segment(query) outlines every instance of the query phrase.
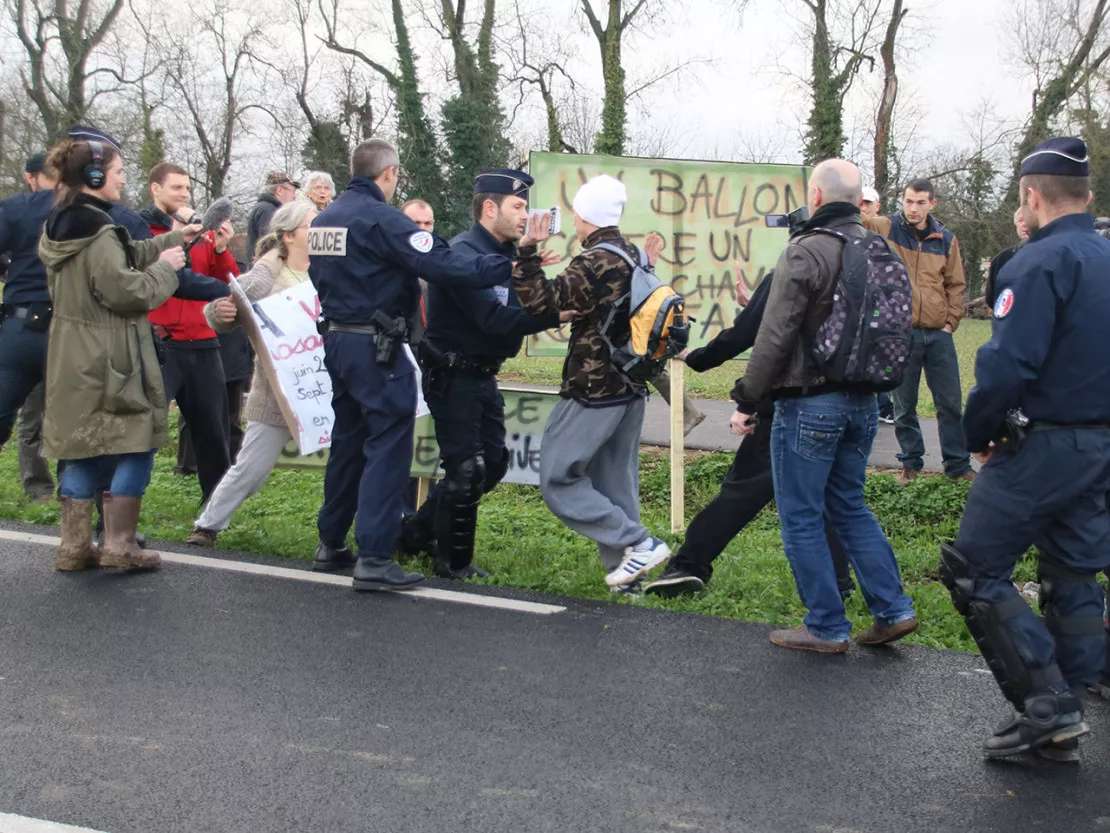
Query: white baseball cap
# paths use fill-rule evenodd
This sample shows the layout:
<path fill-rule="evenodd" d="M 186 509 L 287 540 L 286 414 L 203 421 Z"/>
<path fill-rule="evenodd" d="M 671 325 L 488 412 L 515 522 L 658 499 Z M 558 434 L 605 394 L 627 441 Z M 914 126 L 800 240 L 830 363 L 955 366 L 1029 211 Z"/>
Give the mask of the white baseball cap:
<path fill-rule="evenodd" d="M 865 187 L 862 189 L 863 201 L 879 203 L 881 201 L 879 193 L 872 187 Z"/>

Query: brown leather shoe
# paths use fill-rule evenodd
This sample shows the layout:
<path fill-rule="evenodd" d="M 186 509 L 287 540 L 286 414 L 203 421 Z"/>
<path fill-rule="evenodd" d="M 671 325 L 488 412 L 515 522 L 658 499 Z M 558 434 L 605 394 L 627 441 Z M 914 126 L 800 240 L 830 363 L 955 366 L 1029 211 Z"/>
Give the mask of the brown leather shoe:
<path fill-rule="evenodd" d="M 917 479 L 921 473 L 919 470 L 902 468 L 896 476 L 896 480 L 899 485 L 904 486 Z"/>
<path fill-rule="evenodd" d="M 849 646 L 848 640 L 837 641 L 820 639 L 813 636 L 803 625 L 797 628 L 772 631 L 770 635 L 770 641 L 777 646 L 799 650 L 835 654 L 845 653 Z"/>
<path fill-rule="evenodd" d="M 954 481 L 962 481 L 975 482 L 977 475 L 974 470 L 970 470 L 960 475 L 949 478 Z"/>
<path fill-rule="evenodd" d="M 101 552 L 101 567 L 121 567 L 127 569 L 153 569 L 160 566 L 162 559 L 155 553 L 142 550 L 136 540 L 137 529 L 141 508 L 142 498 L 116 496 L 105 491 L 103 498 L 105 529 L 104 545 Z"/>
<path fill-rule="evenodd" d="M 93 500 L 80 500 L 60 497 L 60 515 L 61 537 L 59 548 L 56 556 L 55 569 L 61 571 L 79 571 L 100 566 L 100 555 L 92 542 L 92 516 Z"/>
<path fill-rule="evenodd" d="M 900 639 L 912 633 L 918 629 L 919 623 L 915 617 L 892 624 L 881 623 L 876 619 L 870 627 L 856 636 L 855 640 L 858 644 L 873 646 L 884 645 Z"/>

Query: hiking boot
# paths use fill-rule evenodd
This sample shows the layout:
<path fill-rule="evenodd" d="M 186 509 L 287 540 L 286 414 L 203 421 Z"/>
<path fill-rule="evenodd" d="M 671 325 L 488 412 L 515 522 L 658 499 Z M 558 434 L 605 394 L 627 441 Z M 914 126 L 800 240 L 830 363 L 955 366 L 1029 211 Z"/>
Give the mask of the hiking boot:
<path fill-rule="evenodd" d="M 688 571 L 676 566 L 672 558 L 658 578 L 648 584 L 644 588 L 644 593 L 669 598 L 692 595 L 704 589 L 705 581 Z"/>
<path fill-rule="evenodd" d="M 620 565 L 614 570 L 606 575 L 606 584 L 611 587 L 616 587 L 631 583 L 641 578 L 668 559 L 671 555 L 671 551 L 666 543 L 655 537 L 651 537 L 642 544 L 635 547 L 627 547 Z"/>
<path fill-rule="evenodd" d="M 55 569 L 59 571 L 79 571 L 100 566 L 100 556 L 92 542 L 92 519 L 93 499 L 81 500 L 62 497 L 60 501 L 60 514 L 61 540 L 56 556 Z"/>
<path fill-rule="evenodd" d="M 949 476 L 949 479 L 953 481 L 961 481 L 974 482 L 977 476 L 975 470 L 969 470 L 959 475 L 953 476 Z"/>
<path fill-rule="evenodd" d="M 321 541 L 315 553 L 311 570 L 325 572 L 332 572 L 353 567 L 359 559 L 346 546 L 334 547 Z"/>
<path fill-rule="evenodd" d="M 185 543 L 192 545 L 206 548 L 210 548 L 214 547 L 218 533 L 217 531 L 205 529 L 200 527 L 195 527 L 192 533 L 185 539 Z"/>
<path fill-rule="evenodd" d="M 105 492 L 103 496 L 103 506 L 105 526 L 104 545 L 102 549 L 100 562 L 102 567 L 118 567 L 135 570 L 155 569 L 161 565 L 161 558 L 155 553 L 142 550 L 136 540 L 137 528 L 141 510 L 142 498 L 117 496 Z"/>
<path fill-rule="evenodd" d="M 389 558 L 360 557 L 355 565 L 353 575 L 353 589 L 357 591 L 369 591 L 390 590 L 401 591 L 411 589 L 425 580 L 424 574 L 407 572 Z"/>
<path fill-rule="evenodd" d="M 1013 712 L 983 744 L 983 750 L 986 757 L 992 759 L 1006 757 L 1031 750 L 1037 750 L 1050 745 L 1060 745 L 1086 734 L 1090 731 L 1083 718 L 1078 699 L 1069 693 L 1037 695 L 1026 699 L 1023 713 Z M 1050 755 L 1068 751 L 1064 745 L 1060 750 L 1049 750 Z"/>
<path fill-rule="evenodd" d="M 886 623 L 876 619 L 869 628 L 854 637 L 857 644 L 871 646 L 879 646 L 894 642 L 912 633 L 918 629 L 919 624 L 917 618 L 911 618 L 894 623 Z"/>
<path fill-rule="evenodd" d="M 808 629 L 804 625 L 793 629 L 785 629 L 772 631 L 769 638 L 772 643 L 781 647 L 822 653 L 837 654 L 845 653 L 849 646 L 849 640 L 827 640 L 818 638 L 809 633 Z"/>
<path fill-rule="evenodd" d="M 920 470 L 902 468 L 896 476 L 897 483 L 901 486 L 905 486 L 918 478 L 921 473 Z"/>

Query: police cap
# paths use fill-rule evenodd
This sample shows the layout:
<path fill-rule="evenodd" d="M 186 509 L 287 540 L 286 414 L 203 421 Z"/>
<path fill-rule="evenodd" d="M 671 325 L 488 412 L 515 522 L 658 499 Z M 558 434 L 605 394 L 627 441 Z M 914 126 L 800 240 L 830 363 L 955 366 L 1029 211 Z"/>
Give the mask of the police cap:
<path fill-rule="evenodd" d="M 78 142 L 83 142 L 96 141 L 112 145 L 117 151 L 121 151 L 121 146 L 118 140 L 106 133 L 98 129 L 86 126 L 72 126 L 68 132 L 68 137 L 71 141 Z"/>
<path fill-rule="evenodd" d="M 1086 146 L 1082 139 L 1071 137 L 1059 137 L 1045 140 L 1021 161 L 1020 176 L 1039 175 L 1074 177 L 1089 177 L 1089 161 Z"/>
<path fill-rule="evenodd" d="M 529 195 L 529 189 L 534 183 L 534 179 L 522 171 L 510 169 L 492 169 L 481 173 L 476 177 L 474 190 L 475 194 L 501 194 L 517 196 L 527 200 Z"/>

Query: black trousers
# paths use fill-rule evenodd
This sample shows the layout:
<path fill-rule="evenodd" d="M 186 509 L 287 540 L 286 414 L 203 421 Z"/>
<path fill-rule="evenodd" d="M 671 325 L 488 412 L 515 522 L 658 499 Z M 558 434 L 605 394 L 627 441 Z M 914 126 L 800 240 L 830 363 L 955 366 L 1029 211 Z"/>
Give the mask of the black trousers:
<path fill-rule="evenodd" d="M 675 557 L 675 565 L 708 583 L 712 573 L 712 564 L 734 537 L 769 504 L 774 497 L 770 450 L 771 419 L 761 417 L 753 434 L 744 438 L 737 450 L 734 460 L 721 485 L 719 493 L 692 521 L 687 531 L 684 543 Z M 826 518 L 825 530 L 835 566 L 838 586 L 842 592 L 850 592 L 854 587 L 847 556 Z"/>
<path fill-rule="evenodd" d="M 167 401 L 175 399 L 182 418 L 187 422 L 195 451 L 198 477 L 202 492 L 202 500 L 206 501 L 230 466 L 229 447 L 229 411 L 226 384 L 218 347 L 206 348 L 178 347 L 169 342 L 166 361 L 162 368 Z"/>
<path fill-rule="evenodd" d="M 249 380 L 226 381 L 226 386 L 229 410 L 229 458 L 232 465 L 236 462 L 243 443 L 245 433 L 242 422 L 242 413 L 245 395 L 249 386 Z M 196 458 L 191 435 L 187 420 L 182 415 L 179 419 L 179 432 L 177 462 L 178 473 L 195 474 L 197 469 Z"/>

